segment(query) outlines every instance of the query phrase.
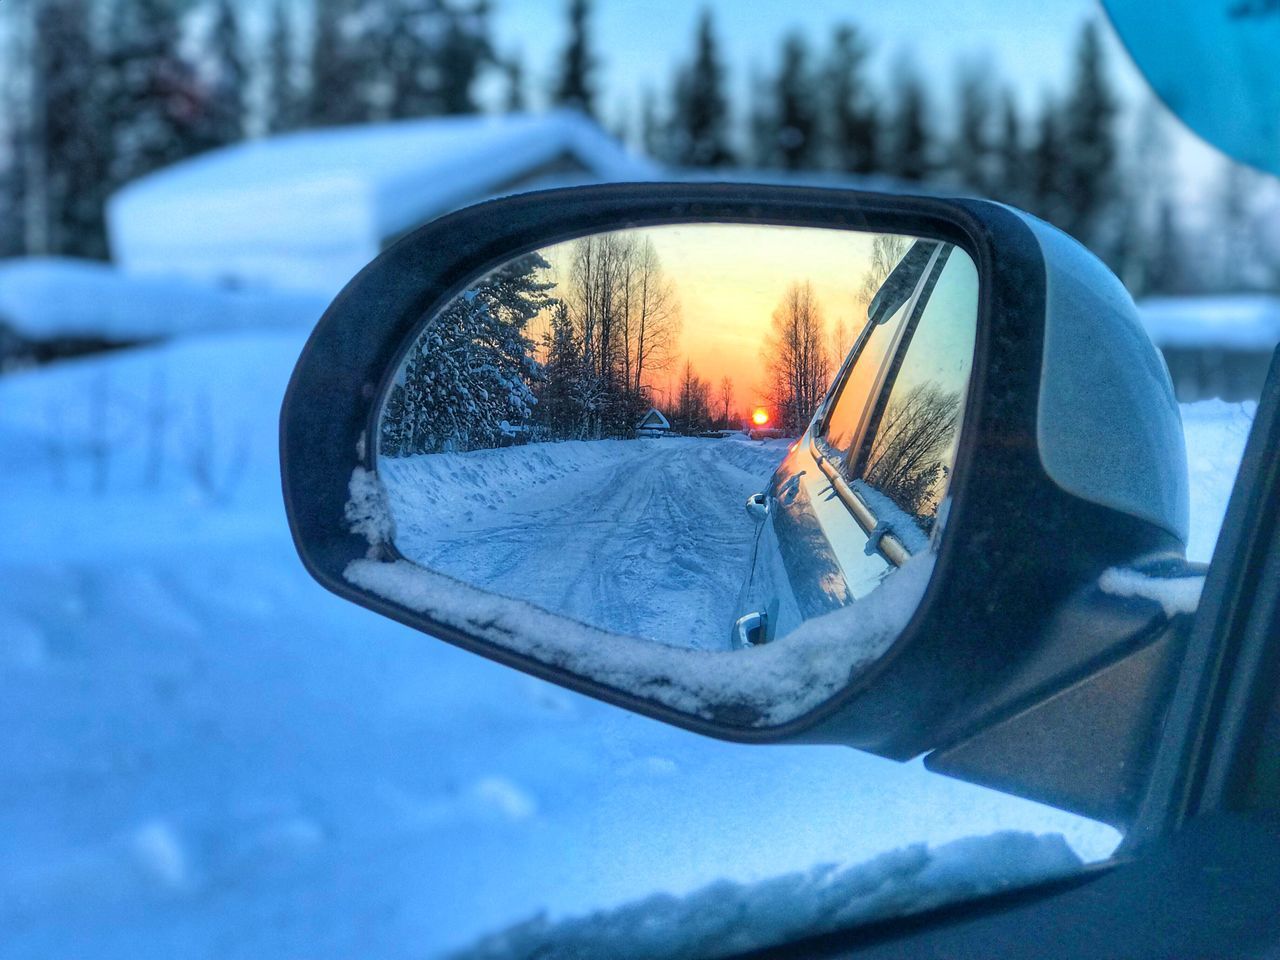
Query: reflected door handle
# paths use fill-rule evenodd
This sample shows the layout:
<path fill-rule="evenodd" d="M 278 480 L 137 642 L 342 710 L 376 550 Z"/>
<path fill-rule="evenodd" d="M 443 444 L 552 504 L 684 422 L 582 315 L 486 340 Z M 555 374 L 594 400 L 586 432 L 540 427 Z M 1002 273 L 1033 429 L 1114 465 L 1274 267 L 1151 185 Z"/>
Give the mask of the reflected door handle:
<path fill-rule="evenodd" d="M 767 614 L 763 611 L 754 611 L 739 618 L 734 625 L 732 635 L 732 642 L 735 649 L 746 649 L 766 642 Z"/>

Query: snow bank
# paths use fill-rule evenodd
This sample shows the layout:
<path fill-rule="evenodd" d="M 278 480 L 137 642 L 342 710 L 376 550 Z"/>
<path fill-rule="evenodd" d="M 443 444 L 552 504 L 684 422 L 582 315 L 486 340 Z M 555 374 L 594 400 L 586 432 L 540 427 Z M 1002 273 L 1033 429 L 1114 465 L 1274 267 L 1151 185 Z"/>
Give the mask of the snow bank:
<path fill-rule="evenodd" d="M 1257 406 L 1253 401 L 1234 403 L 1215 399 L 1180 405 L 1186 444 L 1190 482 L 1190 534 L 1188 544 L 1188 559 L 1208 563 L 1212 555 Z"/>
<path fill-rule="evenodd" d="M 289 326 L 300 327 L 314 324 L 328 304 L 325 296 L 264 290 L 237 290 L 171 276 L 133 277 L 107 264 L 63 258 L 23 258 L 0 261 L 0 325 L 8 326 L 27 339 L 37 340 L 68 336 L 87 336 L 122 342 L 165 338 L 199 332 Z"/>
<path fill-rule="evenodd" d="M 1143 324 L 1154 342 L 1161 347 L 1196 347 L 1237 350 L 1270 350 L 1280 343 L 1280 298 L 1266 295 L 1153 297 L 1145 299 L 1137 305 Z"/>
<path fill-rule="evenodd" d="M 1061 836 L 1004 832 L 967 838 L 931 848 L 919 843 L 888 852 L 849 868 L 829 864 L 747 885 L 721 880 L 681 898 L 659 893 L 614 909 L 554 922 L 543 914 L 489 935 L 450 956 L 450 960 L 571 960 L 586 957 L 608 957 L 612 960 L 656 960 L 660 958 L 714 957 L 741 953 L 890 916 L 900 916 L 1074 873 L 1083 865 Z"/>
<path fill-rule="evenodd" d="M 510 190 L 512 184 L 535 179 L 541 187 L 567 181 L 651 179 L 657 171 L 650 162 L 633 155 L 586 118 L 570 111 L 539 115 L 461 116 L 294 132 L 211 151 L 131 183 L 111 198 L 107 211 L 112 250 L 125 269 L 141 272 L 174 271 L 206 279 L 233 276 L 248 282 L 300 287 L 333 293 L 380 251 L 384 242 L 449 210 Z M 548 172 L 565 158 L 575 161 L 586 173 Z"/>

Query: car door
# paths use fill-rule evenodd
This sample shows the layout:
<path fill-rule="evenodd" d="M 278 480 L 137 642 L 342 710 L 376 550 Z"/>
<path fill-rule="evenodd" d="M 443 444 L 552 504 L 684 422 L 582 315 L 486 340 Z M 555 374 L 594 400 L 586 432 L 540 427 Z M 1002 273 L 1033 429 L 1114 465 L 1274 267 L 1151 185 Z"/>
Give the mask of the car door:
<path fill-rule="evenodd" d="M 806 431 L 774 473 L 765 496 L 766 508 L 751 563 L 751 569 L 737 608 L 742 614 L 733 631 L 735 645 L 772 640 L 787 633 L 804 620 L 820 615 L 868 594 L 907 554 L 893 548 L 897 538 L 876 531 L 876 515 L 866 498 L 855 493 L 850 485 L 853 468 L 862 463 L 863 440 L 897 369 L 928 304 L 933 290 L 951 258 L 952 246 L 922 240 L 916 243 L 886 280 L 868 310 L 869 319 Z M 961 253 L 955 260 L 965 262 L 976 279 L 971 261 Z"/>

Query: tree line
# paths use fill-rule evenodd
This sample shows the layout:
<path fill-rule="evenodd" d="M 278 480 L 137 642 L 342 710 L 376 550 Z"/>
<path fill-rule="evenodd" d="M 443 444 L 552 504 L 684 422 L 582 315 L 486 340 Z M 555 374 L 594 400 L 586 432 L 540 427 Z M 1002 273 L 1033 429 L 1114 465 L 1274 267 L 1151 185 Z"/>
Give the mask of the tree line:
<path fill-rule="evenodd" d="M 852 22 L 838 25 L 816 41 L 800 31 L 781 36 L 772 68 L 752 71 L 745 102 L 735 102 L 713 15 L 705 10 L 696 22 L 689 52 L 664 87 L 641 92 L 638 110 L 626 105 L 631 91 L 607 91 L 602 81 L 607 59 L 593 35 L 596 0 L 565 0 L 565 38 L 556 43 L 553 74 L 538 101 L 573 107 L 599 119 L 605 97 L 623 106 L 608 122 L 619 135 L 674 166 L 846 174 L 972 192 L 1026 208 L 1071 232 L 1107 260 L 1135 293 L 1273 288 L 1280 283 L 1280 252 L 1257 239 L 1259 180 L 1243 167 L 1225 166 L 1204 225 L 1192 222 L 1180 205 L 1164 117 L 1152 101 L 1126 110 L 1113 79 L 1100 26 L 1087 21 L 1079 31 L 1066 84 L 1030 109 L 986 62 L 962 61 L 949 79 L 920 70 L 904 55 L 880 72 L 872 35 Z M 491 0 L 273 0 L 264 36 L 250 44 L 237 0 L 8 0 L 0 10 L 9 40 L 0 96 L 4 143 L 0 143 L 0 254 L 49 253 L 102 258 L 108 255 L 103 210 L 106 197 L 128 181 L 196 153 L 257 135 L 303 128 L 501 109 L 525 110 L 533 92 L 520 55 L 500 50 L 493 33 Z M 500 92 L 483 104 L 478 92 L 485 79 Z"/>
<path fill-rule="evenodd" d="M 380 451 L 393 456 L 486 448 L 512 442 L 629 437 L 652 402 L 649 383 L 673 362 L 681 324 L 680 304 L 673 284 L 665 274 L 651 239 L 625 232 L 591 236 L 572 242 L 559 269 L 538 253 L 526 255 L 485 276 L 448 304 L 411 348 L 385 403 L 380 428 Z"/>

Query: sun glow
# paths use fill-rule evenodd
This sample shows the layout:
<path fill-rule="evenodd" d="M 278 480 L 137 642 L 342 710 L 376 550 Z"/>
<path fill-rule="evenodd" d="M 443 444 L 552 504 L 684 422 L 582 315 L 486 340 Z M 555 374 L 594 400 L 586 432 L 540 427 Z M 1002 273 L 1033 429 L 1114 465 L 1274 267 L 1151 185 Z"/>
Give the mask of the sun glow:
<path fill-rule="evenodd" d="M 765 408 L 757 408 L 752 415 L 752 422 L 758 426 L 763 426 L 769 422 L 769 416 Z"/>

